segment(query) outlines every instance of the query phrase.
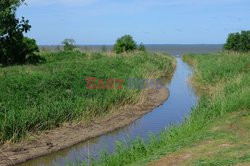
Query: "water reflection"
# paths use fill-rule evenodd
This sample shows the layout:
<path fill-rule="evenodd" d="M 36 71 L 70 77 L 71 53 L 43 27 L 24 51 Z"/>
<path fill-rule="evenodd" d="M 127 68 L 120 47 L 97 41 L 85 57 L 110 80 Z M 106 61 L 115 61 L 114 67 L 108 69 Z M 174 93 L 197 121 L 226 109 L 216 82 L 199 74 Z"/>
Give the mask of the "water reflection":
<path fill-rule="evenodd" d="M 61 165 L 65 165 L 70 162 L 78 160 L 85 160 L 88 155 L 94 156 L 98 156 L 99 152 L 104 149 L 110 152 L 114 150 L 116 141 L 121 140 L 129 142 L 129 139 L 133 139 L 139 136 L 147 140 L 149 133 L 159 134 L 163 130 L 173 125 L 177 125 L 181 123 L 190 113 L 191 109 L 197 102 L 197 98 L 192 87 L 188 84 L 188 80 L 192 72 L 191 68 L 179 58 L 175 58 L 177 59 L 177 69 L 171 81 L 166 84 L 170 91 L 170 96 L 168 100 L 161 106 L 128 126 L 99 137 L 63 150 L 54 153 L 43 157 L 26 162 L 23 166 L 40 166 Z M 167 79 L 164 80 L 167 82 Z"/>

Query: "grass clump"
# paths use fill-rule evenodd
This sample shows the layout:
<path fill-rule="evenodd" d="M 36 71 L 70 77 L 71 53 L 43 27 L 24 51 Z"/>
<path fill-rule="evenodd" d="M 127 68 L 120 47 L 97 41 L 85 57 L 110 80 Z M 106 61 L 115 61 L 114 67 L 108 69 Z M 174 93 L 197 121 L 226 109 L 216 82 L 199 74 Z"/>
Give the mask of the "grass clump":
<path fill-rule="evenodd" d="M 100 159 L 93 162 L 93 165 L 117 166 L 118 165 L 144 165 L 151 161 L 161 158 L 162 156 L 169 155 L 186 148 L 189 153 L 187 156 L 194 150 L 191 149 L 202 141 L 206 148 L 209 144 L 206 142 L 214 141 L 215 146 L 211 146 L 211 150 L 215 151 L 217 147 L 222 147 L 226 145 L 216 143 L 218 139 L 223 141 L 221 142 L 229 142 L 233 144 L 233 147 L 228 151 L 228 155 L 223 153 L 223 148 L 219 148 L 219 152 L 214 154 L 222 157 L 217 161 L 209 159 L 213 158 L 209 152 L 206 156 L 199 156 L 189 165 L 223 164 L 221 165 L 233 164 L 250 161 L 249 156 L 249 148 L 242 149 L 242 147 L 249 145 L 249 139 L 244 138 L 249 134 L 249 128 L 250 120 L 239 126 L 245 129 L 242 135 L 232 132 L 231 127 L 227 130 L 222 129 L 217 131 L 211 130 L 215 127 L 222 126 L 226 126 L 226 121 L 232 122 L 228 126 L 232 126 L 234 123 L 227 116 L 233 113 L 239 114 L 243 109 L 249 120 L 250 102 L 250 58 L 249 53 L 242 53 L 238 54 L 232 53 L 216 53 L 218 54 L 200 55 L 186 55 L 182 58 L 194 67 L 195 73 L 192 79 L 192 83 L 200 93 L 200 99 L 198 105 L 193 110 L 189 119 L 184 122 L 181 126 L 175 126 L 168 130 L 162 132 L 159 137 L 153 136 L 147 143 L 140 139 L 134 141 L 130 144 L 119 142 L 117 146 L 117 150 L 112 154 L 104 154 Z M 203 151 L 198 148 L 196 150 L 196 155 L 203 154 Z M 238 159 L 232 162 L 230 158 L 231 154 L 236 154 L 233 158 Z M 236 116 L 234 121 L 241 121 L 241 116 Z M 191 154 L 191 158 L 195 159 L 193 155 Z"/>
<path fill-rule="evenodd" d="M 173 65 L 174 59 L 168 56 L 162 55 L 158 55 L 151 53 L 137 53 L 125 55 L 115 55 L 109 56 L 99 53 L 90 53 L 88 54 L 76 51 L 69 51 L 67 52 L 44 52 L 41 56 L 46 59 L 46 63 L 40 64 L 35 66 L 31 65 L 16 66 L 0 68 L 0 87 L 1 91 L 0 96 L 0 142 L 10 141 L 16 141 L 25 136 L 28 132 L 32 132 L 50 129 L 59 126 L 61 123 L 76 120 L 88 119 L 108 113 L 108 110 L 114 106 L 125 104 L 133 103 L 137 101 L 142 90 L 126 90 L 126 88 L 119 90 L 106 90 L 100 89 L 90 90 L 86 89 L 87 85 L 86 77 L 94 77 L 105 80 L 110 78 L 126 80 L 127 77 L 147 78 L 150 74 L 154 74 L 156 78 L 163 74 L 168 74 L 172 73 L 174 69 Z M 126 87 L 126 81 L 123 86 Z"/>

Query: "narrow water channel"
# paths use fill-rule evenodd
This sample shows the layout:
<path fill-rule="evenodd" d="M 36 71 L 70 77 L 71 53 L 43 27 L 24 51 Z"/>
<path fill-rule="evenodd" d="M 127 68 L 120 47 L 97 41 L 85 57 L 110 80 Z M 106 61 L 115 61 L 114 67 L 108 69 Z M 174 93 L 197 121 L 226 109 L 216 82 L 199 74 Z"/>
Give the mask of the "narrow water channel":
<path fill-rule="evenodd" d="M 172 125 L 177 125 L 181 123 L 187 118 L 190 113 L 192 109 L 197 103 L 197 97 L 194 91 L 188 82 L 192 72 L 191 68 L 179 58 L 175 58 L 177 59 L 177 68 L 173 77 L 171 81 L 168 82 L 166 86 L 170 89 L 170 96 L 168 100 L 161 106 L 152 111 L 130 125 L 123 128 L 104 135 L 94 139 L 90 140 L 60 151 L 26 162 L 21 166 L 37 166 L 66 165 L 75 161 L 80 160 L 85 160 L 88 155 L 94 156 L 94 157 L 98 156 L 99 152 L 104 149 L 110 152 L 114 151 L 115 142 L 118 140 L 127 140 L 128 138 L 132 139 L 137 137 L 141 137 L 146 140 L 150 133 L 158 134 L 165 129 L 170 127 Z"/>

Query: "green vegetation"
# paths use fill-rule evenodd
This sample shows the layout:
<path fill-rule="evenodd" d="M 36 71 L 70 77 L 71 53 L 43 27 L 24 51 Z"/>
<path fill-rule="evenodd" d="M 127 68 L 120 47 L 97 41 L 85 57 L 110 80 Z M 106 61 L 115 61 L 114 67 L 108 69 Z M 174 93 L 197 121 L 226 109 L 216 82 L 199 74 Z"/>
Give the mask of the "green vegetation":
<path fill-rule="evenodd" d="M 146 51 L 146 49 L 143 43 L 142 43 L 138 46 L 138 50 L 144 52 Z"/>
<path fill-rule="evenodd" d="M 116 150 L 113 154 L 103 153 L 102 157 L 98 161 L 94 161 L 93 165 L 105 165 L 109 166 L 126 165 L 145 165 L 164 156 L 170 157 L 164 162 L 174 160 L 176 164 L 178 158 L 181 166 L 187 159 L 187 165 L 226 165 L 250 162 L 249 150 L 250 148 L 249 142 L 250 106 L 250 58 L 249 53 L 216 53 L 218 54 L 200 55 L 187 55 L 182 58 L 195 68 L 195 74 L 192 79 L 192 82 L 201 96 L 197 107 L 193 109 L 189 119 L 181 125 L 162 132 L 159 136 L 152 136 L 148 142 L 138 139 L 134 141 L 130 145 L 118 141 Z"/>
<path fill-rule="evenodd" d="M 117 39 L 116 44 L 114 46 L 114 51 L 119 54 L 120 53 L 126 52 L 130 52 L 135 50 L 137 49 L 137 45 L 135 41 L 134 41 L 132 36 L 128 35 L 126 35 L 122 36 L 123 37 Z"/>
<path fill-rule="evenodd" d="M 157 78 L 164 74 L 171 74 L 174 69 L 174 60 L 171 56 L 149 53 L 136 53 L 124 55 L 93 53 L 84 53 L 76 51 L 68 51 L 66 52 L 45 52 L 41 55 L 46 61 L 46 63 L 35 65 L 30 65 L 16 66 L 0 68 L 0 142 L 9 140 L 16 141 L 25 136 L 28 132 L 32 132 L 54 128 L 64 122 L 76 120 L 87 120 L 107 113 L 114 106 L 119 106 L 125 104 L 136 102 L 143 90 L 126 90 L 126 88 L 122 90 L 104 90 L 100 89 L 90 90 L 86 88 L 87 84 L 86 77 L 94 77 L 105 80 L 110 79 L 125 79 L 124 88 L 126 85 L 126 77 L 146 78 L 153 75 Z"/>
<path fill-rule="evenodd" d="M 76 48 L 75 41 L 74 39 L 63 39 L 65 40 L 61 43 L 63 44 L 64 51 L 72 51 Z"/>
<path fill-rule="evenodd" d="M 108 49 L 107 49 L 106 45 L 103 45 L 101 48 L 102 53 L 103 52 L 107 52 Z"/>
<path fill-rule="evenodd" d="M 29 21 L 24 19 L 25 18 L 20 19 L 16 18 L 16 11 L 18 7 L 24 3 L 24 0 L 0 0 L 0 66 L 1 64 L 5 66 L 15 64 L 23 64 L 27 62 L 32 62 L 38 58 L 39 59 L 36 54 L 34 53 L 39 51 L 35 40 L 24 37 L 23 33 L 26 33 L 30 30 L 31 26 L 29 25 Z M 35 58 L 31 57 L 35 55 Z"/>
<path fill-rule="evenodd" d="M 126 35 L 122 36 L 123 37 L 117 39 L 116 44 L 114 46 L 114 51 L 118 54 L 126 52 L 126 53 L 138 50 L 138 51 L 145 52 L 146 50 L 146 49 L 143 43 L 142 43 L 138 45 L 137 44 L 134 40 L 132 36 L 128 35 Z"/>
<path fill-rule="evenodd" d="M 229 34 L 226 44 L 225 43 L 224 47 L 226 50 L 235 51 L 240 51 L 245 52 L 250 51 L 250 31 L 242 31 L 239 33 L 240 32 L 234 33 Z"/>

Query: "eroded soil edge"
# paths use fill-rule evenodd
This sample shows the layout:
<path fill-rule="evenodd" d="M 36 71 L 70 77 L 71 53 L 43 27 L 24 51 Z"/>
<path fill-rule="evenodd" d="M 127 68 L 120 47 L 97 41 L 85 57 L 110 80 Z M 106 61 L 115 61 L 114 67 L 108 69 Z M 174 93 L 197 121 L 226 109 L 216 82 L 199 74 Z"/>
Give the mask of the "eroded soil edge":
<path fill-rule="evenodd" d="M 30 139 L 18 144 L 6 144 L 0 146 L 0 166 L 11 165 L 19 164 L 32 159 L 39 157 L 70 147 L 74 145 L 92 138 L 100 136 L 112 131 L 123 127 L 129 124 L 138 119 L 155 108 L 161 105 L 169 96 L 169 92 L 167 88 L 163 88 L 155 91 L 155 89 L 146 90 L 143 96 L 143 100 L 139 103 L 135 105 L 126 105 L 121 108 L 117 111 L 106 116 L 98 119 L 88 124 L 66 124 L 61 127 L 48 131 L 42 133 L 38 135 L 34 136 Z"/>

